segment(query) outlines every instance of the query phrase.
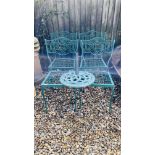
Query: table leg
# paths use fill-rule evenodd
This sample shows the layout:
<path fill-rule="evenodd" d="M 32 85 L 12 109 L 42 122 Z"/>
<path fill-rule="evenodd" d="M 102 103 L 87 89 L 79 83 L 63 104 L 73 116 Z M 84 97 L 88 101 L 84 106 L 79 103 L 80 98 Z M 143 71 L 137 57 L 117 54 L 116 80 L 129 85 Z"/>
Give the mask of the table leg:
<path fill-rule="evenodd" d="M 43 108 L 45 108 L 45 112 L 47 113 L 47 105 L 44 92 L 45 92 L 45 91 L 43 87 L 41 88 L 41 92 L 43 99 L 44 104 Z"/>
<path fill-rule="evenodd" d="M 111 114 L 112 109 L 112 105 L 114 92 L 114 87 L 112 87 L 111 92 L 112 90 L 111 94 L 109 106 L 109 111 Z"/>
<path fill-rule="evenodd" d="M 76 111 L 76 105 L 77 107 L 76 102 L 76 89 L 74 89 L 74 111 Z"/>
<path fill-rule="evenodd" d="M 71 110 L 73 110 L 73 106 L 72 97 L 72 93 L 73 93 L 71 88 L 70 96 L 70 100 Z"/>
<path fill-rule="evenodd" d="M 81 93 L 82 89 L 79 89 L 79 93 L 80 103 L 80 108 L 81 110 L 82 102 L 81 97 Z"/>
<path fill-rule="evenodd" d="M 74 110 L 74 113 L 77 109 L 77 97 L 80 101 L 80 110 L 81 108 L 81 107 L 83 103 L 82 104 L 81 93 L 82 89 L 78 88 L 73 88 L 72 91 L 74 92 L 71 92 L 70 97 L 71 110 Z M 72 100 L 73 98 L 73 102 Z M 73 94 L 72 95 L 72 93 L 73 93 Z"/>

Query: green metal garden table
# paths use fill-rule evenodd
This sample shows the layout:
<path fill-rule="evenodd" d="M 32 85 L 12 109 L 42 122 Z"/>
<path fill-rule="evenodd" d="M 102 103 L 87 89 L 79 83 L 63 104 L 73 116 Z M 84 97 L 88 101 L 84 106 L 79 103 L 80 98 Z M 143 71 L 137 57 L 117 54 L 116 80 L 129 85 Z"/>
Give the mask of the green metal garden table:
<path fill-rule="evenodd" d="M 94 70 L 90 70 L 86 69 L 87 73 L 91 73 L 90 74 L 92 78 L 91 82 L 89 83 L 85 82 L 88 84 L 82 86 L 76 87 L 77 86 L 73 85 L 71 87 L 66 83 L 61 81 L 62 79 L 64 80 L 65 78 L 62 78 L 69 72 L 63 71 L 65 72 L 59 71 L 51 71 L 47 74 L 45 78 L 41 84 L 41 88 L 44 104 L 44 108 L 47 113 L 48 109 L 48 101 L 46 99 L 45 92 L 47 88 L 65 88 L 67 86 L 69 88 L 74 89 L 74 95 L 75 97 L 76 93 L 79 93 L 78 95 L 80 95 L 80 90 L 81 92 L 80 88 L 83 88 L 87 86 L 92 87 L 99 87 L 104 89 L 105 88 L 111 88 L 111 96 L 109 102 L 109 112 L 111 112 L 112 106 L 112 100 L 114 92 L 114 84 L 111 76 L 108 72 L 104 72 L 100 71 L 101 72 Z M 76 110 L 76 102 L 75 102 L 71 104 L 72 108 L 74 107 L 74 110 Z M 79 74 L 82 71 L 86 71 L 84 70 L 79 70 Z M 75 90 L 78 89 L 78 92 L 75 93 Z M 80 101 L 80 107 L 82 102 L 82 101 Z M 81 100 L 81 98 L 79 99 Z"/>

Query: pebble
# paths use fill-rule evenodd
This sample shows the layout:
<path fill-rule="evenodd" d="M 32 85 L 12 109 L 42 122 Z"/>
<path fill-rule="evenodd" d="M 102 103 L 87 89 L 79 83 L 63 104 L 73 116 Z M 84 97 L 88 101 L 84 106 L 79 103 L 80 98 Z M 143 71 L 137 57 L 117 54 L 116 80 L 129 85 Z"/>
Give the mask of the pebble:
<path fill-rule="evenodd" d="M 120 100 L 116 100 L 112 105 L 112 112 L 113 113 L 109 114 L 108 102 L 109 100 L 110 90 L 106 89 L 106 90 L 98 88 L 87 88 L 82 95 L 84 103 L 81 108 L 82 109 L 77 109 L 77 112 L 72 111 L 69 103 L 70 95 L 70 90 L 66 88 L 66 95 L 64 95 L 64 90 L 54 88 L 52 92 L 50 88 L 45 92 L 49 100 L 48 111 L 47 115 L 43 110 L 42 99 L 43 98 L 35 96 L 34 100 L 35 107 L 34 114 L 34 141 L 34 155 L 97 155 L 120 155 L 121 145 L 121 107 Z M 36 91 L 39 92 L 40 90 L 40 86 L 36 86 Z M 117 97 L 121 97 L 119 93 L 117 93 Z M 63 100 L 63 105 L 61 104 Z"/>

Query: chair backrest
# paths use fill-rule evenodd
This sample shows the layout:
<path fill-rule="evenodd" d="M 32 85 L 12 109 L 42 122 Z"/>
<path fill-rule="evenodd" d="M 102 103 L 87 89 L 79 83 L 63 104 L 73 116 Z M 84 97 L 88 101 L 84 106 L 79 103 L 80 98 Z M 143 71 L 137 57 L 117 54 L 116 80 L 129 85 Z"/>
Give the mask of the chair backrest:
<path fill-rule="evenodd" d="M 51 40 L 54 39 L 58 38 L 59 37 L 63 37 L 67 38 L 71 40 L 77 40 L 77 33 L 71 33 L 67 31 L 59 31 L 61 32 L 56 32 L 50 33 Z"/>
<path fill-rule="evenodd" d="M 100 37 L 95 37 L 95 38 L 88 40 L 82 40 L 81 39 L 80 44 L 82 51 L 83 55 L 85 53 L 89 53 L 94 55 L 101 54 L 104 52 L 108 52 L 112 51 L 113 46 L 112 42 L 114 41 L 110 40 L 105 40 L 104 38 Z"/>
<path fill-rule="evenodd" d="M 89 40 L 93 38 L 98 37 L 106 38 L 106 33 L 98 32 L 94 30 L 89 30 L 91 31 L 80 33 L 79 34 L 79 39 L 82 40 Z"/>
<path fill-rule="evenodd" d="M 45 42 L 47 54 L 54 54 L 62 56 L 65 55 L 71 54 L 75 54 L 77 52 L 78 46 L 78 40 L 72 40 L 62 37 L 57 38 L 52 40 L 46 40 L 45 38 Z"/>
<path fill-rule="evenodd" d="M 99 54 L 101 54 L 102 53 L 104 48 L 104 44 L 105 40 L 103 38 L 99 37 L 95 37 L 95 38 L 88 40 L 82 40 L 80 41 L 80 45 L 82 50 L 82 54 L 89 53 L 94 55 Z"/>

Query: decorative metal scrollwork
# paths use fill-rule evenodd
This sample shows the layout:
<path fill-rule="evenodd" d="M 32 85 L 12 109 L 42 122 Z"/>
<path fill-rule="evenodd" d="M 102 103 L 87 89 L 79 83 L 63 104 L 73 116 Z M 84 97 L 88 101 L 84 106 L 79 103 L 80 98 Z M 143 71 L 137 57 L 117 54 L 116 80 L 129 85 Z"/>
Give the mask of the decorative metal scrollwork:
<path fill-rule="evenodd" d="M 62 37 L 59 37 L 59 38 L 51 40 L 45 40 L 46 49 L 48 53 L 55 53 L 59 55 L 66 55 L 70 53 L 75 53 L 77 49 L 78 45 L 78 41 L 76 40 L 70 40 L 66 38 Z"/>

